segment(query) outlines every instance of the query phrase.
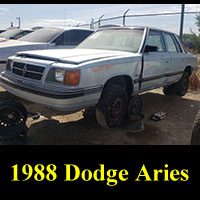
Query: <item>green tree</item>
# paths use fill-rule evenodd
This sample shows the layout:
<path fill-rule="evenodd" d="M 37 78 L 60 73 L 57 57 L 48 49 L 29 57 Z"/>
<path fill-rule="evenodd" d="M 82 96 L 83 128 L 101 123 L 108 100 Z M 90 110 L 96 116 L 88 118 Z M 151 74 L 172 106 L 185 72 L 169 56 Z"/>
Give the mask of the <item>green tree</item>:
<path fill-rule="evenodd" d="M 198 16 L 197 14 L 195 18 L 196 20 L 196 24 L 198 28 L 199 33 L 200 31 L 200 13 Z"/>
<path fill-rule="evenodd" d="M 184 42 L 186 45 L 188 50 L 191 51 L 192 49 L 192 53 L 200 53 L 200 34 L 196 35 L 198 34 L 195 34 L 191 29 L 191 34 L 184 34 L 183 37 Z M 200 31 L 200 14 L 198 15 L 196 15 L 195 20 L 196 20 L 195 24 L 197 25 L 199 33 Z"/>

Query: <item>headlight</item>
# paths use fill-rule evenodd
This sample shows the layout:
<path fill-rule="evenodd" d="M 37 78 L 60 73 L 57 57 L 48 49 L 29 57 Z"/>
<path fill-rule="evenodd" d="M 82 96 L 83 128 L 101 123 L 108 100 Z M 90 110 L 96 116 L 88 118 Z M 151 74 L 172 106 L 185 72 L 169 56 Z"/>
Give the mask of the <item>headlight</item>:
<path fill-rule="evenodd" d="M 55 80 L 58 82 L 63 83 L 64 82 L 65 70 L 60 69 L 56 69 L 55 72 Z"/>
<path fill-rule="evenodd" d="M 66 85 L 75 86 L 79 84 L 80 80 L 80 70 L 68 70 L 60 69 L 56 69 L 55 72 L 55 80 L 58 82 L 62 83 Z"/>
<path fill-rule="evenodd" d="M 6 69 L 4 70 L 11 71 L 11 68 L 13 61 L 8 59 L 6 62 Z"/>
<path fill-rule="evenodd" d="M 74 71 L 70 70 L 72 71 L 66 71 L 65 73 L 64 84 L 67 85 L 75 86 L 79 84 L 80 80 L 80 70 L 72 70 Z"/>

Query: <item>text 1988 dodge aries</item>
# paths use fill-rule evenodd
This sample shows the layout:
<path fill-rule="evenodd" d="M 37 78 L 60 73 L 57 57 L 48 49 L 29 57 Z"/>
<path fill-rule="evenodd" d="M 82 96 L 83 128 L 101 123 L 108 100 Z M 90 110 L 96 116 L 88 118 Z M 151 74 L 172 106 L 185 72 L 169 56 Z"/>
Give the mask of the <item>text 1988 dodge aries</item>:
<path fill-rule="evenodd" d="M 103 127 L 114 127 L 118 126 L 125 116 L 129 99 L 134 95 L 156 88 L 163 87 L 165 95 L 173 93 L 183 97 L 188 89 L 189 77 L 197 70 L 197 57 L 186 52 L 178 36 L 169 32 L 146 27 L 122 27 L 114 28 L 102 29 L 93 34 L 76 48 L 71 50 L 64 49 L 23 52 L 9 58 L 7 62 L 6 71 L 0 74 L 0 83 L 6 90 L 15 95 L 40 104 L 60 110 L 72 111 L 96 105 L 96 112 L 97 120 Z"/>

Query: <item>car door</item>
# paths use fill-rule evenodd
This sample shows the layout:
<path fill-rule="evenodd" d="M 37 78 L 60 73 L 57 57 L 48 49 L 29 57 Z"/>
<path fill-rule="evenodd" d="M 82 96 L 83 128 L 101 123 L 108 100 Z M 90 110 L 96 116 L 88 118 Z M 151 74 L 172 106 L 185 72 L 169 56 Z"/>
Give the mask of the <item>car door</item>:
<path fill-rule="evenodd" d="M 170 65 L 169 74 L 168 78 L 169 84 L 173 83 L 179 80 L 181 77 L 184 70 L 185 61 L 184 57 L 185 57 L 184 53 L 179 43 L 174 35 L 170 33 L 164 32 L 164 37 L 166 44 L 167 48 L 167 52 L 168 50 L 170 56 L 170 60 L 171 64 Z"/>
<path fill-rule="evenodd" d="M 156 48 L 157 50 L 154 51 L 144 52 L 143 59 L 143 67 L 142 82 L 140 90 L 144 91 L 160 87 L 166 85 L 168 79 L 166 75 L 169 71 L 170 65 L 170 56 L 168 52 L 166 52 L 166 48 L 162 32 L 160 31 L 154 30 L 150 30 L 149 33 L 147 40 L 145 50 L 147 46 Z"/>

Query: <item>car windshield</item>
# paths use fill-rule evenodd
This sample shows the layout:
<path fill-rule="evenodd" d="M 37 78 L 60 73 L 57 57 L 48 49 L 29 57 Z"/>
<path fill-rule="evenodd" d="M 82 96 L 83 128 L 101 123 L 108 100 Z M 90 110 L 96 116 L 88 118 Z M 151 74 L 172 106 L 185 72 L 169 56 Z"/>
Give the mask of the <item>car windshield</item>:
<path fill-rule="evenodd" d="M 55 28 L 43 28 L 45 29 L 40 29 L 25 36 L 20 38 L 20 39 L 17 40 L 21 41 L 36 42 L 47 43 L 51 41 L 53 39 L 58 35 L 64 31 L 63 29 Z"/>
<path fill-rule="evenodd" d="M 144 33 L 144 29 L 140 29 L 136 28 L 138 29 L 121 30 L 123 29 L 109 30 L 102 30 L 97 32 L 92 35 L 87 39 L 80 44 L 77 48 L 94 49 L 114 50 L 117 51 L 124 51 L 136 53 L 139 51 L 143 37 Z"/>
<path fill-rule="evenodd" d="M 23 30 L 17 28 L 15 29 L 10 29 L 0 34 L 0 37 L 8 39 L 14 38 L 19 34 L 23 32 Z"/>

